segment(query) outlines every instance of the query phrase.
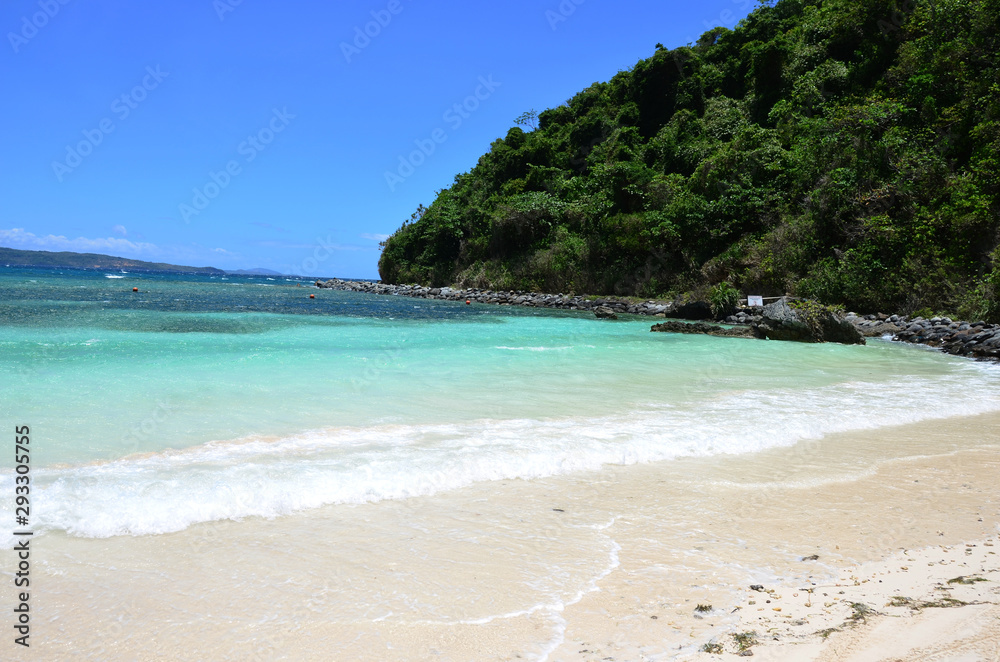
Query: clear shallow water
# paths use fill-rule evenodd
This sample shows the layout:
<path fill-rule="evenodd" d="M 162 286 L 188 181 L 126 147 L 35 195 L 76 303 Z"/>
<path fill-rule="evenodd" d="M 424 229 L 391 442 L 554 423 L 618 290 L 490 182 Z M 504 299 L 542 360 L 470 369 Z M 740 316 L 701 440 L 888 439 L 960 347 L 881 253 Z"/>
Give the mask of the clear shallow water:
<path fill-rule="evenodd" d="M 876 340 L 866 347 L 820 346 L 650 333 L 648 317 L 607 323 L 582 314 L 322 291 L 283 278 L 160 276 L 96 272 L 5 269 L 0 270 L 0 412 L 5 427 L 27 424 L 32 428 L 35 530 L 95 537 L 180 531 L 198 522 L 255 516 L 279 516 L 328 504 L 372 502 L 448 491 L 482 481 L 547 476 L 682 457 L 755 452 L 829 434 L 1000 409 L 1000 371 L 991 366 Z M 0 517 L 12 517 L 13 480 L 7 471 L 0 480 Z"/>

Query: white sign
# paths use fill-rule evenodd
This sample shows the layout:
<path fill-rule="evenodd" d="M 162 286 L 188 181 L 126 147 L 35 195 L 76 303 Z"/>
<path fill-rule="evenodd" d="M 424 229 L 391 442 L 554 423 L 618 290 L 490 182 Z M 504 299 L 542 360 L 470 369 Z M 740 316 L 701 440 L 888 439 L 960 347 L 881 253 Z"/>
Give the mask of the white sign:
<path fill-rule="evenodd" d="M 755 295 L 748 295 L 748 307 L 763 307 L 763 297 Z"/>

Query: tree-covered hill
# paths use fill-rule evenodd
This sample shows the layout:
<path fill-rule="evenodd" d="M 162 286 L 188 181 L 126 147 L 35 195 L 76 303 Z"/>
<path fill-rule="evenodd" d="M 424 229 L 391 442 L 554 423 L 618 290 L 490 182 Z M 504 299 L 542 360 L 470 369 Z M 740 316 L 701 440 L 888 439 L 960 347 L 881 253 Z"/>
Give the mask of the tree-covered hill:
<path fill-rule="evenodd" d="M 605 83 L 595 83 L 561 106 L 539 113 L 537 130 L 511 129 L 468 171 L 385 241 L 379 267 L 383 281 L 602 294 L 671 295 L 728 282 L 747 293 L 793 293 L 865 311 L 941 310 L 976 318 L 1000 315 L 1000 0 L 781 0 L 772 6 L 762 4 L 735 29 L 714 28 L 691 46 L 656 52 Z"/>

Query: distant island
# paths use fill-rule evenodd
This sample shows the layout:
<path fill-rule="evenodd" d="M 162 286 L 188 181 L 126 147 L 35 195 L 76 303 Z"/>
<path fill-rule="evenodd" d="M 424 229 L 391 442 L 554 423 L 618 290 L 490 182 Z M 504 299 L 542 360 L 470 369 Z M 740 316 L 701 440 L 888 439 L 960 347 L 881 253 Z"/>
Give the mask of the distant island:
<path fill-rule="evenodd" d="M 58 252 L 23 250 L 7 248 L 0 248 L 0 264 L 7 266 L 57 267 L 84 269 L 130 269 L 139 271 L 214 274 L 226 274 L 224 270 L 212 267 L 197 267 L 149 262 L 101 254 L 66 252 Z"/>

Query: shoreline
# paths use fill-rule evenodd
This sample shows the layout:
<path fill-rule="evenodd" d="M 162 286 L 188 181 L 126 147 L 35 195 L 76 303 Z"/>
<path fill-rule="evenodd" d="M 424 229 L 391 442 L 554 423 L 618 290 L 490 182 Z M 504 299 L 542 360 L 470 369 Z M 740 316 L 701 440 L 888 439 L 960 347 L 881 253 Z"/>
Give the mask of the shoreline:
<path fill-rule="evenodd" d="M 326 281 L 316 280 L 314 284 L 318 288 L 417 298 L 518 306 L 592 312 L 602 318 L 615 318 L 617 313 L 683 320 L 712 322 L 711 310 L 707 302 L 695 302 L 679 305 L 673 301 L 649 299 L 639 303 L 618 297 L 590 297 L 579 295 L 551 294 L 515 291 L 496 291 L 477 288 L 457 289 L 448 287 L 434 288 L 415 285 L 391 285 L 375 282 L 330 279 Z M 983 321 L 956 321 L 946 317 L 925 318 L 883 314 L 862 316 L 849 312 L 844 318 L 864 337 L 878 337 L 890 335 L 894 341 L 916 344 L 937 348 L 946 353 L 977 359 L 1000 360 L 1000 324 L 989 324 Z M 746 327 L 761 320 L 761 308 L 742 307 L 721 322 L 736 327 Z M 749 337 L 742 333 L 725 333 L 719 326 L 711 335 Z M 692 332 L 709 333 L 705 330 Z"/>
<path fill-rule="evenodd" d="M 150 659 L 156 654 L 175 659 L 316 659 L 318 650 L 357 660 L 470 659 L 599 660 L 736 660 L 733 635 L 756 629 L 764 641 L 751 647 L 755 658 L 780 662 L 887 662 L 894 659 L 955 659 L 934 657 L 893 658 L 883 643 L 878 657 L 848 658 L 844 652 L 910 625 L 925 629 L 925 622 L 894 616 L 873 597 L 855 592 L 887 585 L 886 576 L 913 581 L 924 567 L 940 573 L 925 590 L 900 587 L 899 595 L 926 603 L 935 598 L 933 582 L 980 574 L 989 581 L 953 587 L 953 597 L 967 602 L 986 601 L 963 591 L 996 590 L 998 575 L 971 566 L 965 544 L 987 557 L 1000 529 L 1000 496 L 995 483 L 1000 457 L 993 433 L 1000 427 L 1000 411 L 987 414 L 843 433 L 748 455 L 695 457 L 538 479 L 481 483 L 446 493 L 374 504 L 330 506 L 275 519 L 210 522 L 171 534 L 94 540 L 60 535 L 44 541 L 46 565 L 40 569 L 47 615 L 38 630 L 51 656 L 114 649 L 120 656 Z M 961 555 L 954 564 L 910 554 L 907 573 L 892 565 L 894 551 L 930 549 L 941 543 Z M 978 641 L 969 624 L 941 629 L 936 620 L 930 645 L 952 646 Z M 921 609 L 914 616 L 983 619 L 995 605 Z M 820 587 L 844 583 L 803 615 L 794 611 L 810 581 Z M 865 614 L 867 621 L 822 638 L 821 630 L 841 626 L 859 601 L 886 615 Z M 199 641 L 215 643 L 196 654 L 191 647 L 191 610 L 226 616 L 197 622 Z M 305 573 L 289 578 L 287 564 L 275 563 L 273 544 L 280 539 Z M 880 570 L 853 570 L 858 564 L 883 563 L 894 573 L 865 581 Z M 725 642 L 728 652 L 714 656 L 701 649 L 711 642 Z M 776 600 L 748 587 L 755 583 L 776 591 Z M 97 599 L 110 591 L 115 601 Z M 699 614 L 698 604 L 715 606 Z"/>

